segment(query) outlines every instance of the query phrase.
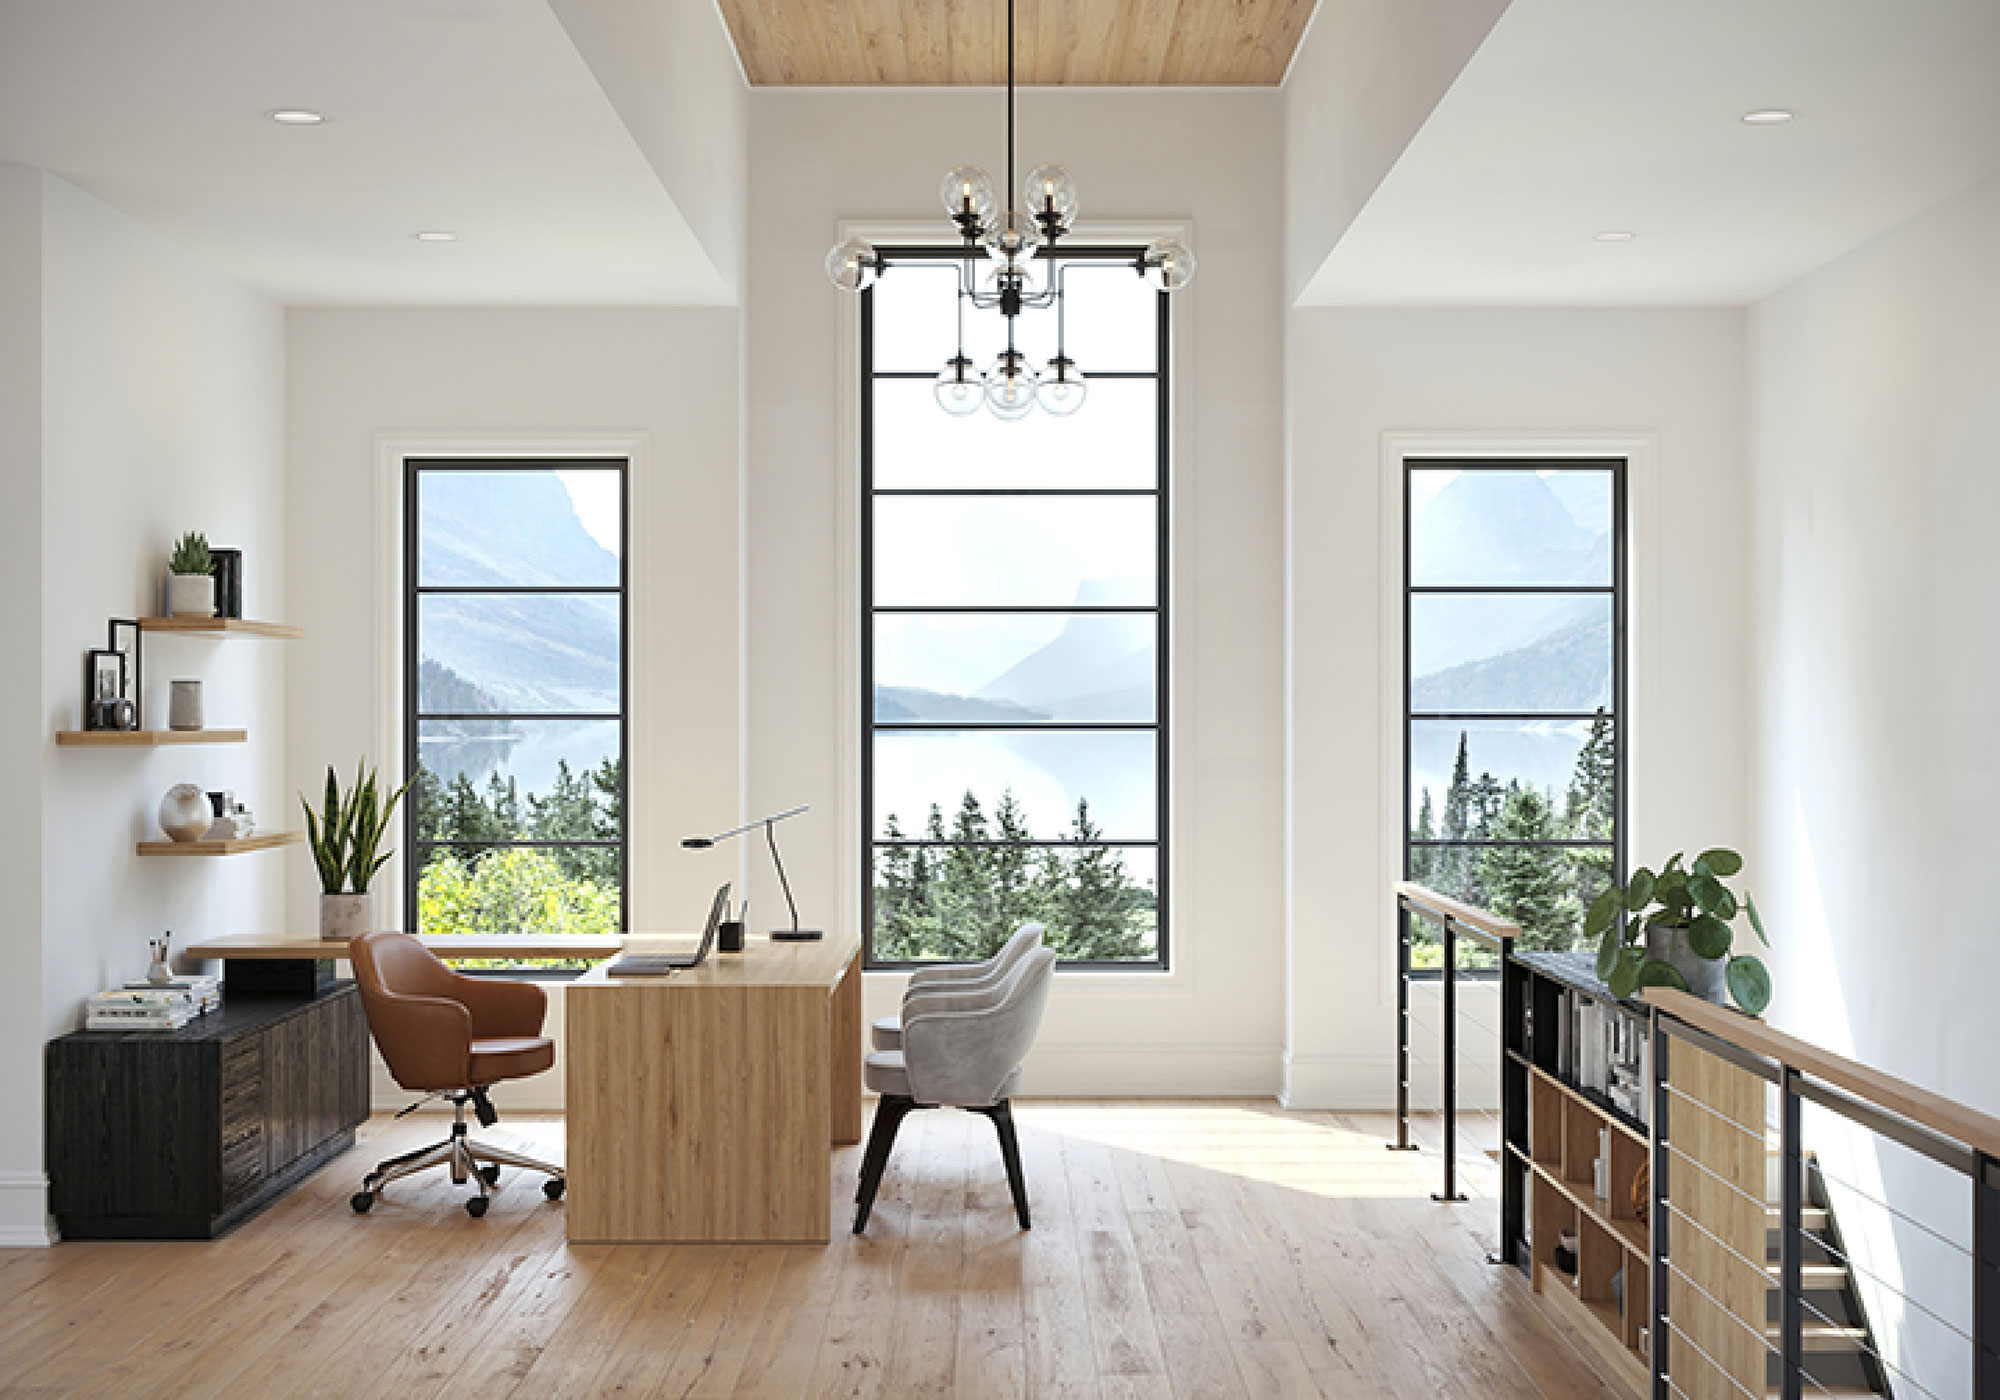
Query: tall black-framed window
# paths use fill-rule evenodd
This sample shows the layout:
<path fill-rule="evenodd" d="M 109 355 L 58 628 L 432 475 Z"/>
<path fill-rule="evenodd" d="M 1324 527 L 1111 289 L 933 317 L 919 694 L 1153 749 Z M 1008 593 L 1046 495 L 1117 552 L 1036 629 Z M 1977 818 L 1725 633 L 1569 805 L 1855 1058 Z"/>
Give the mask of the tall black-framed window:
<path fill-rule="evenodd" d="M 1567 950 L 1578 945 L 1583 913 L 1608 881 L 1624 879 L 1626 779 L 1626 464 L 1622 459 L 1468 460 L 1411 458 L 1404 462 L 1404 869 L 1406 877 L 1520 923 L 1523 948 Z M 1437 931 L 1419 919 L 1412 926 L 1412 965 L 1434 969 L 1442 963 Z M 1461 949 L 1461 957 L 1475 966 L 1478 951 Z"/>
<path fill-rule="evenodd" d="M 1064 249 L 1065 349 L 1089 377 L 1088 401 L 1074 415 L 1003 422 L 983 411 L 957 418 L 940 408 L 932 386 L 958 335 L 958 266 L 950 249 L 885 249 L 881 279 L 860 298 L 862 785 L 864 925 L 871 968 L 986 957 L 1024 920 L 1042 921 L 1048 942 L 1069 965 L 1165 968 L 1168 957 L 1169 322 L 1165 293 L 1149 288 L 1131 267 L 1139 248 Z M 965 353 L 983 370 L 1004 346 L 1001 316 L 966 310 Z M 1037 367 L 1056 354 L 1055 313 L 1029 311 L 1019 318 L 1017 342 Z"/>
<path fill-rule="evenodd" d="M 425 933 L 609 933 L 625 929 L 628 909 L 628 465 L 623 459 L 465 460 L 410 458 L 404 463 L 404 769 L 412 784 L 404 809 L 406 928 Z"/>

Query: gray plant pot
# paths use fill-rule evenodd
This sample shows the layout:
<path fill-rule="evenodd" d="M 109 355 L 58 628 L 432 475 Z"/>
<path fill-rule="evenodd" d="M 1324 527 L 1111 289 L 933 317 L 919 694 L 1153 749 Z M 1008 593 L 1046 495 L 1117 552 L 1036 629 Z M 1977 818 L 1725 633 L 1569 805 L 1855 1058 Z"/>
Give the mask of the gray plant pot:
<path fill-rule="evenodd" d="M 1725 960 L 1711 960 L 1700 957 L 1690 947 L 1687 926 L 1654 923 L 1646 927 L 1646 950 L 1648 959 L 1670 965 L 1683 976 L 1693 995 L 1716 1004 L 1726 1004 Z"/>
<path fill-rule="evenodd" d="M 368 931 L 370 896 L 366 894 L 347 893 L 329 894 L 322 893 L 320 900 L 320 937 L 325 940 L 346 941 Z"/>

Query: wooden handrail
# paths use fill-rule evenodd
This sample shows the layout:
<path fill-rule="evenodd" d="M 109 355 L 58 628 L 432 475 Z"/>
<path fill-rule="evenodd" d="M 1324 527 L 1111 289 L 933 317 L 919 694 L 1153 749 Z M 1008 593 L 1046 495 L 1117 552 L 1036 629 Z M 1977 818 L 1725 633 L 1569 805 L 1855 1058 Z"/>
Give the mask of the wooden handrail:
<path fill-rule="evenodd" d="M 1646 988 L 1644 1000 L 1686 1023 L 1741 1048 L 1803 1072 L 1824 1083 L 1990 1156 L 2000 1157 L 2000 1120 L 1940 1095 L 1777 1030 L 1762 1021 L 1669 987 Z"/>
<path fill-rule="evenodd" d="M 1441 920 L 1448 917 L 1459 924 L 1479 931 L 1504 942 L 1517 938 L 1522 932 L 1520 926 L 1490 913 L 1438 893 L 1414 882 L 1396 881 L 1392 887 L 1398 898 Z"/>

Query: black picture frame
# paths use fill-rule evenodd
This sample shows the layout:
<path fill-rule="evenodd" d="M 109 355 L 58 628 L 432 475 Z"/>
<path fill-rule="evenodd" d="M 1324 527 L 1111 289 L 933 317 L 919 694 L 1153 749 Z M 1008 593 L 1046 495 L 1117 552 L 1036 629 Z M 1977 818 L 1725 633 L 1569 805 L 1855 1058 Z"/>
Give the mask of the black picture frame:
<path fill-rule="evenodd" d="M 83 730 L 102 731 L 118 729 L 116 703 L 124 699 L 127 686 L 126 657 L 124 651 L 108 649 L 87 649 L 84 659 L 83 692 Z"/>

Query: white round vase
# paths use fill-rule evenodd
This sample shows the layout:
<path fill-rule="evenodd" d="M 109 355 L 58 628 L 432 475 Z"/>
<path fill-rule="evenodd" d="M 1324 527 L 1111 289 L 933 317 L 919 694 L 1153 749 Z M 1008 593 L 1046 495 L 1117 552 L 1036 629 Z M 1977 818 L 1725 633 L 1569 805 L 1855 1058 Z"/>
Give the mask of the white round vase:
<path fill-rule="evenodd" d="M 189 842 L 201 839 L 207 832 L 213 821 L 212 807 L 205 792 L 195 784 L 181 783 L 170 788 L 163 798 L 158 813 L 159 825 L 170 839 L 179 842 Z"/>
<path fill-rule="evenodd" d="M 347 941 L 367 931 L 369 898 L 367 894 L 346 893 L 334 894 L 323 893 L 320 898 L 320 937 L 326 940 Z"/>

